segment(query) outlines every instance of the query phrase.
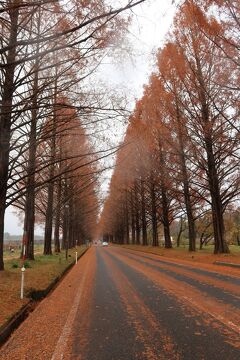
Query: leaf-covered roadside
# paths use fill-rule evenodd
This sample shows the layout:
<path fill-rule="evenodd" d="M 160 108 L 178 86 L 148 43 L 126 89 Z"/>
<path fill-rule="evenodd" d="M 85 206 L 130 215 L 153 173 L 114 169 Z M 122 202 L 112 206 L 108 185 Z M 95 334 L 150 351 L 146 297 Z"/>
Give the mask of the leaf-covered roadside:
<path fill-rule="evenodd" d="M 162 247 L 158 247 L 137 245 L 124 245 L 122 246 L 130 250 L 146 252 L 147 253 L 155 254 L 159 256 L 163 256 L 165 258 L 175 259 L 183 261 L 187 261 L 195 263 L 207 264 L 211 265 L 217 261 L 223 261 L 229 263 L 240 264 L 240 249 L 238 246 L 230 245 L 231 254 L 212 254 L 212 250 L 213 246 L 210 245 L 203 250 L 194 252 L 189 252 L 187 248 L 188 247 L 184 247 L 168 249 Z"/>
<path fill-rule="evenodd" d="M 25 270 L 25 291 L 26 297 L 21 301 L 20 296 L 21 260 L 14 259 L 6 261 L 6 271 L 0 273 L 0 327 L 7 321 L 17 312 L 21 309 L 22 306 L 29 302 L 29 294 L 34 290 L 45 290 L 57 277 L 61 275 L 66 268 L 73 262 L 75 261 L 75 249 L 71 249 L 69 252 L 69 258 L 67 262 L 65 259 L 65 254 L 63 251 L 61 254 L 49 256 L 37 255 L 35 261 L 27 261 L 30 267 Z M 78 249 L 78 255 L 84 252 L 86 247 L 81 245 Z M 18 268 L 12 267 L 17 263 Z"/>

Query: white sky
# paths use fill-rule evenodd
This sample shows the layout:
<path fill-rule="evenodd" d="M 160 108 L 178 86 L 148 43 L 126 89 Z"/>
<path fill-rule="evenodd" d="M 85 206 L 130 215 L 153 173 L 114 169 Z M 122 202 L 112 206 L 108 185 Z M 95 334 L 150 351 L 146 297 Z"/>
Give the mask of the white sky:
<path fill-rule="evenodd" d="M 132 25 L 130 26 L 128 35 L 130 47 L 132 50 L 132 55 L 126 56 L 125 55 L 124 62 L 122 58 L 114 64 L 103 64 L 101 70 L 100 68 L 103 81 L 109 82 L 116 86 L 122 86 L 127 87 L 131 94 L 135 97 L 141 97 L 143 84 L 148 82 L 148 77 L 153 69 L 154 59 L 154 52 L 163 44 L 165 35 L 171 24 L 176 6 L 172 4 L 173 0 L 148 0 L 144 3 L 139 5 L 133 9 L 133 18 Z"/>
<path fill-rule="evenodd" d="M 174 12 L 176 8 L 172 0 L 148 0 L 132 10 L 134 14 L 132 23 L 129 29 L 129 39 L 132 55 L 125 56 L 115 63 L 103 63 L 100 68 L 98 77 L 104 82 L 112 85 L 114 87 L 123 88 L 127 95 L 132 98 L 132 104 L 135 98 L 141 98 L 143 85 L 147 83 L 149 75 L 153 69 L 154 61 L 154 52 L 164 43 L 164 37 L 170 26 L 173 18 Z M 7 209 L 5 221 L 5 232 L 12 234 L 21 234 L 23 230 L 21 222 L 13 212 L 14 211 L 11 207 Z M 44 230 L 40 227 L 36 227 L 36 235 L 42 235 Z M 119 132 L 119 139 L 123 136 L 124 128 Z M 106 185 L 103 187 L 106 189 Z"/>

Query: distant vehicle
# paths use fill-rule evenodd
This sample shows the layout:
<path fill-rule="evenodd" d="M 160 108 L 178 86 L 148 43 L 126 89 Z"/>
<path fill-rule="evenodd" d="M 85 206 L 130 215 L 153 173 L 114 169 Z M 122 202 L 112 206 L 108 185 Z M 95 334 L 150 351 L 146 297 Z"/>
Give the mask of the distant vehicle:
<path fill-rule="evenodd" d="M 103 241 L 102 246 L 108 246 L 108 242 L 104 242 Z"/>

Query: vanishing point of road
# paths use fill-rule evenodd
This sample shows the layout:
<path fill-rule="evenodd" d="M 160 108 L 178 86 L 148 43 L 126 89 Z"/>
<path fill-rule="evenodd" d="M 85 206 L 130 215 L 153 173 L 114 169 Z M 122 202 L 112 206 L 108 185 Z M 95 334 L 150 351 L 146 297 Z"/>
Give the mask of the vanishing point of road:
<path fill-rule="evenodd" d="M 135 251 L 119 247 L 110 246 L 108 247 L 92 247 L 87 252 L 48 297 L 43 300 L 15 332 L 0 351 L 0 360 L 63 360 L 67 359 L 96 360 L 159 360 L 163 359 L 210 360 L 240 360 L 240 281 L 237 270 L 230 273 L 225 268 L 212 265 L 197 264 Z"/>

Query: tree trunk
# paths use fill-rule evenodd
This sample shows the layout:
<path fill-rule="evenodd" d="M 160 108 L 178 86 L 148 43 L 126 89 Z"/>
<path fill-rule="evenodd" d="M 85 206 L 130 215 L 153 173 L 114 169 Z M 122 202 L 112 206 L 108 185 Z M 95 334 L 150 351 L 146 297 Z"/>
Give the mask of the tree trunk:
<path fill-rule="evenodd" d="M 225 232 L 223 214 L 223 208 L 221 196 L 219 178 L 217 170 L 217 166 L 213 147 L 214 141 L 212 133 L 212 125 L 211 120 L 209 114 L 209 109 L 207 99 L 206 100 L 205 88 L 200 61 L 196 54 L 197 74 L 199 85 L 199 93 L 201 104 L 201 112 L 203 125 L 205 146 L 207 155 L 207 173 L 210 193 L 211 197 L 212 217 L 213 221 L 214 237 L 214 253 L 229 253 L 229 249 L 225 239 Z"/>
<path fill-rule="evenodd" d="M 240 237 L 238 233 L 237 236 L 237 245 L 240 246 Z"/>
<path fill-rule="evenodd" d="M 151 187 L 150 191 L 151 201 L 151 211 L 152 229 L 152 246 L 158 246 L 158 238 L 157 221 L 156 202 L 156 198 L 154 182 L 151 179 Z"/>
<path fill-rule="evenodd" d="M 0 266 L 0 270 L 4 270 L 3 253 L 3 249 L 4 233 L 4 220 L 5 210 L 5 206 L 1 206 L 1 198 L 0 200 L 0 229 L 2 230 L 3 228 L 3 232 L 1 230 L 0 236 Z"/>
<path fill-rule="evenodd" d="M 55 217 L 54 236 L 54 249 L 55 253 L 60 253 L 60 226 L 61 208 L 61 177 L 59 178 L 57 182 L 57 201 L 55 213 Z"/>
<path fill-rule="evenodd" d="M 142 230 L 142 245 L 146 246 L 147 244 L 147 226 L 146 217 L 145 200 L 145 195 L 144 182 L 141 178 L 141 212 Z"/>
<path fill-rule="evenodd" d="M 50 180 L 48 186 L 47 205 L 46 214 L 45 227 L 44 248 L 44 255 L 52 255 L 52 239 L 53 219 L 53 209 L 54 189 L 54 183 L 52 179 L 54 174 L 54 164 L 50 164 L 50 170 L 49 174 Z M 50 159 L 53 159 L 52 155 Z M 53 156 L 53 151 L 52 154 Z"/>
<path fill-rule="evenodd" d="M 69 249 L 70 249 L 74 246 L 75 242 L 74 235 L 74 229 L 75 211 L 75 205 L 73 200 L 72 197 L 71 197 L 69 201 Z"/>
<path fill-rule="evenodd" d="M 9 12 L 10 16 L 10 30 L 9 45 L 10 49 L 7 56 L 6 62 L 7 66 L 5 72 L 5 76 L 4 83 L 2 89 L 2 98 L 0 116 L 0 270 L 4 270 L 3 253 L 4 231 L 4 223 L 6 204 L 7 183 L 8 179 L 9 156 L 10 148 L 11 126 L 12 104 L 13 100 L 14 86 L 14 78 L 15 66 L 14 62 L 16 58 L 16 45 L 18 30 L 18 23 L 19 11 L 17 6 L 15 7 L 13 6 Z"/>
<path fill-rule="evenodd" d="M 200 237 L 200 241 L 199 250 L 202 250 L 203 249 L 204 237 L 204 233 L 202 233 Z"/>
<path fill-rule="evenodd" d="M 162 145 L 160 139 L 159 140 L 159 152 L 161 171 L 161 175 L 160 182 L 161 190 L 162 210 L 162 221 L 164 229 L 165 248 L 172 248 L 172 245 L 170 233 L 169 212 L 169 203 L 167 195 L 166 180 L 166 174 L 165 161 L 162 149 Z"/>
<path fill-rule="evenodd" d="M 49 175 L 48 194 L 46 216 L 45 227 L 44 250 L 44 255 L 52 255 L 52 240 L 53 218 L 53 210 L 54 188 L 54 183 L 53 179 L 55 171 L 55 166 L 54 162 L 56 159 L 56 120 L 57 122 L 56 115 L 57 92 L 57 70 L 56 72 L 56 78 L 54 86 L 54 97 L 53 102 L 54 106 L 53 121 L 52 130 L 51 143 L 50 166 Z"/>
<path fill-rule="evenodd" d="M 46 214 L 45 227 L 44 247 L 44 255 L 52 255 L 52 239 L 53 211 L 53 197 L 54 185 L 51 181 L 48 186 L 48 197 Z"/>
<path fill-rule="evenodd" d="M 209 187 L 211 198 L 212 215 L 214 235 L 214 253 L 229 253 L 229 249 L 225 239 L 225 232 L 223 214 L 223 207 L 221 197 L 219 181 L 216 162 L 214 157 L 213 142 L 211 131 L 206 113 L 205 107 L 203 107 L 202 112 L 205 119 L 206 126 L 207 128 L 205 138 L 205 143 L 207 155 L 207 164 L 208 170 L 207 172 Z"/>
<path fill-rule="evenodd" d="M 140 227 L 139 210 L 139 206 L 137 190 L 137 185 L 136 182 L 134 187 L 135 203 L 135 214 L 136 230 L 136 244 L 139 245 L 140 243 Z"/>
<path fill-rule="evenodd" d="M 76 201 L 73 201 L 73 216 L 74 216 L 73 220 L 72 237 L 72 245 L 74 248 L 78 242 L 78 226 L 77 209 L 77 205 Z"/>
<path fill-rule="evenodd" d="M 183 220 L 181 215 L 180 222 L 180 227 L 177 238 L 177 247 L 180 247 L 181 233 L 182 235 L 183 229 Z"/>
<path fill-rule="evenodd" d="M 38 108 L 37 110 L 38 102 L 38 92 L 39 70 L 39 58 L 37 57 L 34 69 L 33 94 L 32 102 L 31 121 L 30 127 L 29 146 L 29 152 L 27 170 L 27 182 L 26 191 L 25 212 L 24 225 L 23 246 L 26 245 L 26 250 L 25 255 L 27 259 L 34 260 L 34 236 L 35 214 L 35 170 L 36 166 L 37 136 L 37 126 Z M 39 12 L 38 23 L 38 36 L 40 32 L 40 22 L 41 18 Z M 39 51 L 39 44 L 37 44 L 36 54 L 38 57 Z"/>
<path fill-rule="evenodd" d="M 165 244 L 165 248 L 172 248 L 172 244 L 171 239 L 170 232 L 169 213 L 168 204 L 165 186 L 163 184 L 161 187 L 162 205 L 162 214 L 163 220 L 164 234 Z"/>
<path fill-rule="evenodd" d="M 186 163 L 186 159 L 184 145 L 182 129 L 183 124 L 181 122 L 179 109 L 177 104 L 177 113 L 178 131 L 179 145 L 180 155 L 180 165 L 181 169 L 183 186 L 184 196 L 184 200 L 186 209 L 188 224 L 189 246 L 189 251 L 196 251 L 196 236 L 195 223 L 194 219 L 191 199 L 190 192 L 189 180 L 187 179 L 189 178 Z"/>
<path fill-rule="evenodd" d="M 135 235 L 136 230 L 135 225 L 135 216 L 134 205 L 133 194 L 131 190 L 131 226 L 132 240 L 132 244 L 135 244 L 136 236 L 135 237 L 136 233 Z"/>
<path fill-rule="evenodd" d="M 208 160 L 208 177 L 209 181 L 211 198 L 212 212 L 213 225 L 214 233 L 214 253 L 229 253 L 229 249 L 225 239 L 225 232 L 223 214 L 223 208 L 220 194 L 220 190 L 216 167 L 213 155 L 213 152 L 209 151 L 209 147 L 207 154 Z M 209 144 L 208 145 L 210 148 Z"/>
<path fill-rule="evenodd" d="M 129 244 L 129 217 L 128 200 L 128 193 L 126 189 L 125 198 L 125 223 L 126 239 L 126 244 Z"/>
<path fill-rule="evenodd" d="M 57 253 L 61 253 L 60 236 L 61 214 L 62 198 L 62 176 L 60 175 L 57 180 L 56 199 L 57 203 L 56 204 L 55 216 L 54 237 L 54 251 Z M 56 138 L 56 149 L 58 148 L 60 162 L 59 163 L 59 175 L 60 173 L 61 174 L 62 168 L 62 161 L 61 163 L 62 155 L 62 140 L 60 135 L 60 137 L 58 143 Z"/>
<path fill-rule="evenodd" d="M 66 249 L 67 237 L 67 211 L 66 206 L 64 206 L 63 213 L 63 221 L 62 228 L 63 226 L 62 231 L 62 238 L 61 249 L 64 250 Z"/>

